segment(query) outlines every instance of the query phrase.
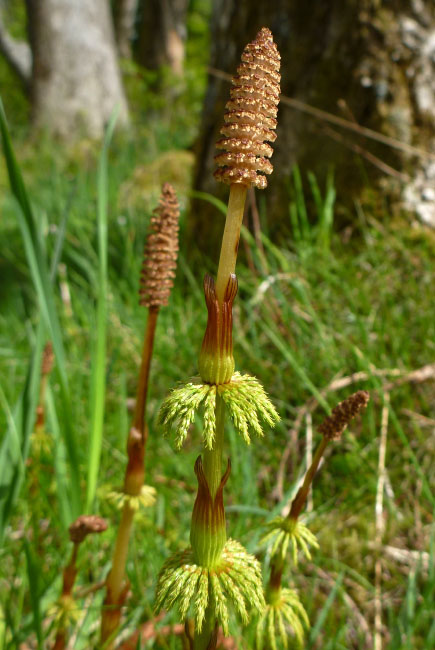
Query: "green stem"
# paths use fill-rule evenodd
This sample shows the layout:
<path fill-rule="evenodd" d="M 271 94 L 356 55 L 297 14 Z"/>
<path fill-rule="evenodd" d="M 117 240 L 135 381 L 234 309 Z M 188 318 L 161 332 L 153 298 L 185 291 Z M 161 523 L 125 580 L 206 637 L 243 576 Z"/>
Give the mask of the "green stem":
<path fill-rule="evenodd" d="M 205 617 L 202 628 L 201 633 L 195 635 L 193 649 L 196 650 L 211 650 L 216 647 L 216 643 L 212 642 L 214 636 L 216 621 L 214 605 L 209 605 L 206 610 Z"/>
<path fill-rule="evenodd" d="M 224 436 L 225 406 L 222 398 L 217 393 L 216 400 L 216 429 L 214 445 L 212 450 L 204 449 L 203 456 L 203 464 L 204 472 L 212 498 L 214 498 L 221 481 L 222 475 L 222 463 Z"/>
<path fill-rule="evenodd" d="M 127 502 L 123 508 L 122 515 L 118 531 L 113 557 L 111 570 L 107 579 L 107 587 L 111 592 L 114 603 L 116 604 L 123 590 L 124 582 L 125 567 L 127 558 L 130 534 L 134 516 L 134 511 Z"/>
<path fill-rule="evenodd" d="M 230 276 L 235 270 L 237 256 L 247 190 L 245 186 L 234 184 L 231 186 L 226 220 L 220 254 L 216 283 L 216 293 L 219 303 L 222 304 L 225 293 Z M 204 449 L 202 456 L 204 474 L 206 478 L 212 499 L 214 499 L 222 479 L 222 462 L 224 438 L 225 406 L 221 397 L 217 393 L 216 400 L 216 429 L 213 450 Z M 216 646 L 217 640 L 216 633 L 216 615 L 214 603 L 210 603 L 206 610 L 204 623 L 200 634 L 195 631 L 194 644 L 194 650 L 213 650 Z"/>
<path fill-rule="evenodd" d="M 106 597 L 103 605 L 101 625 L 101 641 L 104 646 L 105 650 L 110 650 L 114 648 L 115 642 L 116 631 L 119 627 L 121 618 L 121 606 L 125 591 L 124 575 L 128 551 L 128 547 L 134 515 L 134 511 L 125 503 L 123 510 L 120 524 L 118 530 L 112 562 L 112 567 L 106 580 Z"/>
<path fill-rule="evenodd" d="M 214 499 L 222 477 L 222 463 L 224 434 L 225 406 L 221 397 L 217 394 L 216 401 L 216 434 L 213 449 L 211 450 L 204 449 L 203 456 L 203 466 L 212 499 Z M 194 643 L 194 650 L 210 650 L 216 646 L 212 643 L 216 622 L 215 606 L 212 602 L 206 609 L 204 623 L 200 633 L 195 632 Z"/>
<path fill-rule="evenodd" d="M 231 184 L 225 227 L 222 242 L 218 269 L 216 281 L 216 292 L 218 300 L 222 304 L 225 292 L 230 275 L 235 272 L 236 262 L 239 244 L 241 226 L 242 224 L 247 190 L 247 186 L 236 184 Z"/>
<path fill-rule="evenodd" d="M 284 569 L 284 565 L 285 559 L 278 554 L 273 556 L 271 561 L 269 582 L 266 591 L 266 603 L 274 603 L 279 596 L 281 592 L 282 581 L 282 577 Z"/>

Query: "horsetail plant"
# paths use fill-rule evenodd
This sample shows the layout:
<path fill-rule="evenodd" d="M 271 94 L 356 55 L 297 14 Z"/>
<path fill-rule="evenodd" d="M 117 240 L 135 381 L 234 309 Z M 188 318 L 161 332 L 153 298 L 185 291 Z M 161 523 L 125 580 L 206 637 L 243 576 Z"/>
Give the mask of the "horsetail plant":
<path fill-rule="evenodd" d="M 160 308 L 167 305 L 174 279 L 178 252 L 179 204 L 174 190 L 170 184 L 164 183 L 158 207 L 154 210 L 151 220 L 150 230 L 146 241 L 140 279 L 139 303 L 148 308 L 148 317 L 145 331 L 133 422 L 127 438 L 127 451 L 128 459 L 122 491 L 110 493 L 109 497 L 122 509 L 122 513 L 112 558 L 112 566 L 106 580 L 106 595 L 103 606 L 101 633 L 101 639 L 107 649 L 111 647 L 120 622 L 121 608 L 128 593 L 128 584 L 125 580 L 125 569 L 131 532 L 135 513 L 141 505 L 145 507 L 151 506 L 155 500 L 155 488 L 144 485 L 145 467 L 145 456 L 148 433 L 146 421 L 146 408 L 149 378 L 155 331 Z"/>
<path fill-rule="evenodd" d="M 53 368 L 54 360 L 54 356 L 52 344 L 49 340 L 44 347 L 41 365 L 41 378 L 39 390 L 39 398 L 36 413 L 35 429 L 33 443 L 35 439 L 42 438 L 38 442 L 38 447 L 40 446 L 44 447 L 45 430 L 45 402 L 48 378 Z"/>
<path fill-rule="evenodd" d="M 69 526 L 69 534 L 70 540 L 73 544 L 73 549 L 70 559 L 63 572 L 63 577 L 62 592 L 55 608 L 55 619 L 57 623 L 57 631 L 55 641 L 53 646 L 53 650 L 64 650 L 67 645 L 67 633 L 70 623 L 74 623 L 77 617 L 78 609 L 73 596 L 73 589 L 78 572 L 77 561 L 79 547 L 88 535 L 103 533 L 107 528 L 107 522 L 102 518 L 96 515 L 81 515 Z"/>
<path fill-rule="evenodd" d="M 300 515 L 308 497 L 309 490 L 326 448 L 330 441 L 339 439 L 351 420 L 367 406 L 370 395 L 365 391 L 360 390 L 338 404 L 332 411 L 331 415 L 326 417 L 318 429 L 323 437 L 315 452 L 313 460 L 291 505 L 289 513 L 286 517 L 276 517 L 267 524 L 268 531 L 263 538 L 262 543 L 272 542 L 271 547 L 270 576 L 266 594 L 267 605 L 257 624 L 257 650 L 277 650 L 279 640 L 286 650 L 289 646 L 289 640 L 292 636 L 299 647 L 303 647 L 304 629 L 309 627 L 308 617 L 297 593 L 293 590 L 282 586 L 282 582 L 288 551 L 294 566 L 298 564 L 298 552 L 301 551 L 307 559 L 311 561 L 310 547 L 318 548 L 316 537 L 299 519 Z"/>
<path fill-rule="evenodd" d="M 166 430 L 175 429 L 176 447 L 181 446 L 199 408 L 204 408 L 203 451 L 195 463 L 198 488 L 192 516 L 189 548 L 178 552 L 165 563 L 159 575 L 156 593 L 156 612 L 177 605 L 181 618 L 185 621 L 192 603 L 195 622 L 193 650 L 212 650 L 216 647 L 219 624 L 227 636 L 229 629 L 228 605 L 233 605 L 243 624 L 247 624 L 251 607 L 261 613 L 265 607 L 260 565 L 236 540 L 227 539 L 223 493 L 231 468 L 230 460 L 222 477 L 225 414 L 227 410 L 234 426 L 245 442 L 249 445 L 251 432 L 263 436 L 262 423 L 273 426 L 280 418 L 257 378 L 235 372 L 232 339 L 232 307 L 237 291 L 235 268 L 247 189 L 252 185 L 261 189 L 267 186 L 266 173 L 271 173 L 272 166 L 268 159 L 273 154 L 269 143 L 275 140 L 276 117 L 280 91 L 280 58 L 270 30 L 263 28 L 245 48 L 233 84 L 221 131 L 223 137 L 216 146 L 224 151 L 215 157 L 219 168 L 215 173 L 216 179 L 230 185 L 230 194 L 216 280 L 207 275 L 204 281 L 205 300 L 208 312 L 208 321 L 199 357 L 199 376 L 173 390 L 162 406 L 159 418 Z"/>

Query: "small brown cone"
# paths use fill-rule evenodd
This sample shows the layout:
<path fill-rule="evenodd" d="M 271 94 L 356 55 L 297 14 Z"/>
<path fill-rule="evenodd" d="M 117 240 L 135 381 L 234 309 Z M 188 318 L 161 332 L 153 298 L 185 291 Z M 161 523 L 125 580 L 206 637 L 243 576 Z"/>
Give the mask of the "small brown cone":
<path fill-rule="evenodd" d="M 318 429 L 327 440 L 338 440 L 347 426 L 354 417 L 367 406 L 370 397 L 367 391 L 361 390 L 353 394 L 333 408 L 331 416 L 326 417 Z"/>
<path fill-rule="evenodd" d="M 162 188 L 162 192 L 158 206 L 153 212 L 150 228 L 144 250 L 144 258 L 142 266 L 140 281 L 140 304 L 147 307 L 159 307 L 167 305 L 170 293 L 173 286 L 178 251 L 179 205 L 174 189 L 169 183 L 165 183 Z"/>
<path fill-rule="evenodd" d="M 79 544 L 90 534 L 105 532 L 108 526 L 107 521 L 101 517 L 96 515 L 81 515 L 69 526 L 69 536 L 72 543 Z"/>

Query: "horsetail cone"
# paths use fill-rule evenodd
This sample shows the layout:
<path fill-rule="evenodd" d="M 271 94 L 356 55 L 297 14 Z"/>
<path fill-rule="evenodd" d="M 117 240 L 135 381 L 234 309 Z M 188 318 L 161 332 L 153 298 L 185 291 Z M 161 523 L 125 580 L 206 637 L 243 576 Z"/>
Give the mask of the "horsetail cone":
<path fill-rule="evenodd" d="M 270 174 L 273 168 L 269 160 L 273 152 L 269 143 L 275 141 L 276 118 L 280 92 L 280 57 L 269 28 L 262 28 L 254 40 L 245 47 L 237 73 L 232 79 L 233 87 L 230 92 L 230 99 L 227 103 L 223 126 L 220 132 L 224 137 L 218 140 L 216 147 L 222 150 L 215 158 L 218 168 L 214 173 L 215 179 L 230 185 L 230 192 L 216 280 L 216 292 L 219 302 L 222 303 L 230 275 L 235 272 L 236 262 L 247 191 L 252 186 L 263 190 L 267 185 L 266 174 Z"/>
<path fill-rule="evenodd" d="M 158 206 L 154 209 L 149 232 L 144 249 L 144 257 L 141 271 L 139 295 L 141 305 L 151 308 L 157 308 L 167 305 L 174 279 L 178 252 L 179 204 L 174 189 L 169 183 L 165 183 L 162 188 L 162 192 Z"/>
<path fill-rule="evenodd" d="M 268 159 L 272 156 L 273 150 L 268 142 L 274 142 L 276 138 L 276 121 L 280 92 L 280 56 L 269 29 L 262 27 L 254 40 L 246 46 L 242 54 L 242 61 L 237 70 L 237 75 L 232 78 L 233 87 L 230 92 L 230 99 L 227 103 L 223 126 L 220 132 L 224 137 L 217 142 L 217 148 L 224 150 L 214 158 L 219 167 L 214 173 L 216 179 L 227 184 L 238 184 L 248 187 L 252 185 L 263 190 L 267 185 L 267 177 L 263 174 L 270 174 L 274 168 Z"/>
<path fill-rule="evenodd" d="M 75 544 L 81 544 L 86 537 L 91 534 L 102 533 L 107 529 L 108 525 L 106 520 L 99 516 L 95 515 L 81 515 L 69 526 L 69 534 L 71 542 Z"/>
<path fill-rule="evenodd" d="M 296 522 L 306 501 L 310 487 L 319 466 L 320 461 L 329 442 L 340 439 L 344 431 L 354 417 L 366 408 L 369 401 L 370 396 L 367 391 L 360 390 L 345 399 L 332 409 L 331 415 L 326 417 L 318 428 L 319 432 L 323 435 L 323 439 L 317 448 L 315 452 L 313 460 L 305 476 L 304 480 L 293 501 L 288 517 Z"/>
<path fill-rule="evenodd" d="M 335 406 L 332 411 L 331 415 L 325 418 L 317 430 L 328 440 L 339 440 L 343 432 L 349 424 L 352 419 L 367 406 L 370 397 L 368 391 L 360 390 L 350 396 Z"/>

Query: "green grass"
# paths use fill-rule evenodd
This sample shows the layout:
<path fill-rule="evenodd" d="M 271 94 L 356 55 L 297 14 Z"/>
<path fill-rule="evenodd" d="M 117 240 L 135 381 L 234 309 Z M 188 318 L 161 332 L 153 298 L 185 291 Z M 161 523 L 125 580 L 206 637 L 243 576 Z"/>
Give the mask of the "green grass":
<path fill-rule="evenodd" d="M 72 518 L 88 507 L 110 519 L 112 525 L 102 537 L 87 540 L 80 552 L 79 588 L 102 579 L 107 572 L 118 516 L 104 496 L 122 482 L 126 459 L 125 444 L 130 419 L 129 398 L 133 397 L 146 312 L 137 305 L 137 287 L 146 226 L 160 187 L 147 186 L 145 202 L 140 195 L 124 204 L 121 189 L 138 167 L 167 149 L 168 134 L 177 125 L 161 123 L 158 137 L 148 129 L 134 142 L 115 136 L 109 150 L 107 138 L 100 160 L 93 150 L 65 155 L 47 139 L 36 152 L 23 143 L 17 165 L 3 128 L 8 169 L 0 171 L 2 250 L 0 300 L 1 410 L 0 491 L 3 540 L 0 555 L 0 637 L 4 648 L 15 648 L 30 639 L 35 647 L 44 647 L 54 631 L 53 606 L 60 591 L 61 570 L 70 551 L 66 529 Z M 322 547 L 311 563 L 301 562 L 298 572 L 286 577 L 298 588 L 312 623 L 307 648 L 366 648 L 373 632 L 375 503 L 382 391 L 391 378 L 377 373 L 397 369 L 405 374 L 434 361 L 435 335 L 433 288 L 435 240 L 433 233 L 390 218 L 369 205 L 356 210 L 351 231 L 337 232 L 332 221 L 335 196 L 331 173 L 324 188 L 310 175 L 307 194 L 302 190 L 303 170 L 296 170 L 289 181 L 290 197 L 281 217 L 293 226 L 295 237 L 278 247 L 268 238 L 267 215 L 262 218 L 262 253 L 247 230 L 241 243 L 251 250 L 252 266 L 238 266 L 240 288 L 234 311 L 236 368 L 257 375 L 280 411 L 283 423 L 247 449 L 230 427 L 226 446 L 234 464 L 227 493 L 229 533 L 256 553 L 262 524 L 286 505 L 305 462 L 306 420 L 292 439 L 290 433 L 300 407 L 308 401 L 317 407 L 313 411 L 314 428 L 333 404 L 358 388 L 370 389 L 372 398 L 366 415 L 331 449 L 315 483 L 309 521 Z M 198 275 L 182 239 L 177 279 L 169 307 L 160 310 L 149 402 L 150 439 L 147 455 L 147 483 L 157 486 L 157 504 L 138 516 L 128 566 L 132 595 L 128 602 L 125 624 L 130 629 L 152 617 L 152 599 L 157 573 L 167 555 L 187 542 L 195 490 L 193 463 L 200 450 L 200 436 L 194 429 L 182 452 L 176 452 L 155 424 L 159 405 L 171 387 L 197 372 L 197 357 L 206 321 L 201 285 L 203 272 L 216 270 L 214 259 Z M 385 546 L 426 553 L 418 563 L 407 553 L 404 564 L 383 553 L 383 582 L 386 649 L 433 648 L 435 631 L 430 613 L 435 589 L 433 527 L 433 381 L 395 384 L 391 387 L 387 455 L 388 489 L 384 496 Z M 36 450 L 32 438 L 42 347 L 49 337 L 57 358 L 47 394 L 47 428 L 52 442 L 48 449 Z M 76 648 L 94 647 L 102 593 L 79 599 Z M 365 371 L 366 379 L 338 392 L 322 392 L 333 379 Z M 283 448 L 291 443 L 281 499 L 274 491 Z M 252 647 L 252 630 L 243 633 L 235 627 L 240 647 Z M 173 639 L 158 647 L 179 648 L 181 643 Z M 184 206 L 191 187 L 183 186 L 180 197 Z M 182 210 L 181 235 L 188 215 Z M 222 219 L 218 203 L 215 218 Z"/>
<path fill-rule="evenodd" d="M 96 314 L 92 345 L 93 351 L 91 365 L 91 385 L 90 400 L 91 414 L 90 421 L 89 454 L 87 477 L 86 510 L 90 511 L 94 502 L 99 471 L 102 445 L 104 420 L 104 409 L 106 390 L 106 353 L 107 331 L 107 297 L 109 290 L 107 272 L 108 254 L 107 250 L 108 240 L 108 227 L 107 218 L 108 206 L 107 167 L 108 150 L 116 122 L 116 112 L 108 126 L 99 162 L 97 184 L 97 222 L 98 244 L 98 281 Z"/>

